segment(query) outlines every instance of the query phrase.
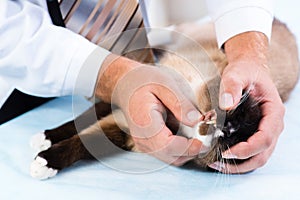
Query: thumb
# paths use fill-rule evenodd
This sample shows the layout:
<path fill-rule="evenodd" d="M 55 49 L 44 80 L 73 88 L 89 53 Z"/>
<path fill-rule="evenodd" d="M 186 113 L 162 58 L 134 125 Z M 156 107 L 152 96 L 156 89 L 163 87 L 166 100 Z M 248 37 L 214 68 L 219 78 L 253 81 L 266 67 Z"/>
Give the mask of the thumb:
<path fill-rule="evenodd" d="M 230 110 L 236 107 L 238 104 L 242 96 L 242 93 L 244 86 L 243 82 L 239 76 L 239 75 L 231 73 L 224 73 L 221 79 L 220 89 L 219 98 L 219 105 L 221 109 L 226 110 Z"/>

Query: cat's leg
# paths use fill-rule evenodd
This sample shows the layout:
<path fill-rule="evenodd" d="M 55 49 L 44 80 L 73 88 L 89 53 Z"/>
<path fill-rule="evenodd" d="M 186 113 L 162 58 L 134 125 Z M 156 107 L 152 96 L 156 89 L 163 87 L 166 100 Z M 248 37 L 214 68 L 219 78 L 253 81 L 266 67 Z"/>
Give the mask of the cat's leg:
<path fill-rule="evenodd" d="M 31 138 L 30 145 L 30 146 L 38 152 L 46 150 L 51 147 L 51 145 L 55 144 L 61 141 L 72 137 L 78 133 L 82 130 L 93 124 L 99 119 L 103 117 L 108 115 L 111 111 L 111 105 L 106 103 L 100 102 L 90 108 L 85 112 L 74 120 L 68 122 L 56 128 L 44 131 L 35 135 Z"/>
<path fill-rule="evenodd" d="M 73 137 L 62 141 L 53 145 L 48 149 L 39 153 L 34 160 L 31 165 L 30 169 L 30 173 L 32 177 L 40 179 L 46 179 L 54 176 L 60 170 L 64 168 L 69 166 L 79 160 L 83 157 L 87 157 L 87 152 L 80 140 L 79 135 L 74 135 Z"/>
<path fill-rule="evenodd" d="M 116 153 L 116 148 L 111 148 L 115 145 L 125 150 L 131 150 L 133 147 L 133 143 L 130 136 L 124 132 L 124 127 L 126 130 L 126 125 L 122 127 L 124 125 L 117 124 L 113 115 L 109 115 L 91 126 L 81 131 L 79 134 L 67 139 L 53 145 L 48 149 L 39 153 L 31 165 L 30 171 L 31 175 L 35 178 L 42 179 L 46 179 L 56 175 L 57 172 L 71 165 L 77 161 L 87 159 L 92 159 L 110 155 Z M 120 125 L 122 129 L 119 127 Z"/>
<path fill-rule="evenodd" d="M 33 136 L 30 141 L 30 145 L 32 148 L 38 152 L 46 150 L 50 148 L 52 144 L 58 143 L 58 142 L 71 137 L 77 133 L 76 127 L 75 126 L 74 121 L 70 121 L 57 128 L 43 131 Z"/>

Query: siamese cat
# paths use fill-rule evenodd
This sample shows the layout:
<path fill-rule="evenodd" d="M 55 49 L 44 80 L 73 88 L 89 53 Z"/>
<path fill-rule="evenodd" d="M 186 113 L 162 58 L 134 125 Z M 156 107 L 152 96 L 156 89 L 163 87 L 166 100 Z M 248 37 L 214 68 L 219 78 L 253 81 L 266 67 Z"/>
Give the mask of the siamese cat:
<path fill-rule="evenodd" d="M 245 141 L 257 131 L 262 114 L 259 100 L 251 97 L 251 88 L 245 90 L 238 106 L 233 110 L 225 112 L 218 108 L 218 95 L 220 84 L 220 76 L 227 64 L 226 56 L 217 46 L 213 25 L 208 23 L 204 25 L 189 24 L 179 25 L 176 29 L 191 38 L 195 42 L 187 42 L 174 35 L 175 44 L 168 46 L 173 51 L 166 51 L 156 50 L 159 65 L 171 69 L 186 79 L 193 92 L 192 102 L 198 107 L 200 112 L 205 114 L 205 120 L 192 128 L 181 125 L 169 111 L 166 115 L 166 124 L 174 134 L 180 134 L 188 138 L 197 137 L 211 149 L 200 155 L 193 160 L 199 167 L 204 168 L 216 161 L 235 163 L 243 162 L 243 160 L 231 159 L 226 160 L 222 159 L 221 152 L 240 142 Z M 98 141 L 107 139 L 117 147 L 129 151 L 138 151 L 130 135 L 126 121 L 120 109 L 112 109 L 112 105 L 103 102 L 99 102 L 74 120 L 66 123 L 56 128 L 42 132 L 32 138 L 31 145 L 39 151 L 31 166 L 31 175 L 36 178 L 43 179 L 55 176 L 57 172 L 71 165 L 77 161 L 87 159 L 93 159 L 104 152 L 107 146 Z M 298 79 L 299 69 L 298 53 L 295 38 L 285 25 L 274 19 L 269 54 L 269 65 L 271 76 L 283 101 L 287 100 Z M 204 49 L 205 54 L 199 53 L 199 46 Z"/>

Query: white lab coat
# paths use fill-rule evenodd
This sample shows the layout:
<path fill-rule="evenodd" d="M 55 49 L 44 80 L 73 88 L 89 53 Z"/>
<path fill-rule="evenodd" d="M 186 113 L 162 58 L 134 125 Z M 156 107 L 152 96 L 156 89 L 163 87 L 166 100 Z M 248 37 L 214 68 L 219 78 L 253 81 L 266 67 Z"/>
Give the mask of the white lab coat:
<path fill-rule="evenodd" d="M 97 75 L 103 61 L 109 53 L 109 52 L 99 47 L 80 36 L 67 29 L 59 27 L 53 25 L 47 11 L 45 0 L 0 0 L 0 107 L 4 102 L 14 88 L 29 94 L 46 97 L 69 95 L 73 93 L 76 84 L 76 93 L 88 97 L 92 96 L 97 78 Z M 219 47 L 233 36 L 246 31 L 259 31 L 264 33 L 270 38 L 273 15 L 272 0 L 206 0 L 207 9 L 215 24 L 216 31 Z M 161 0 L 144 0 L 143 15 L 149 26 L 157 27 L 169 25 L 172 21 L 163 22 L 167 24 L 162 24 L 156 23 L 161 20 L 155 20 L 155 16 L 160 15 L 165 17 L 165 19 L 176 19 L 176 12 L 179 16 L 180 10 L 174 12 L 168 12 L 168 8 L 167 3 L 171 3 L 173 7 L 177 4 L 180 9 L 180 3 L 187 1 Z M 156 7 L 162 7 L 153 11 L 153 1 Z M 87 61 L 89 63 L 89 67 L 82 68 Z M 85 78 L 80 77 L 78 82 L 78 75 L 83 73 Z"/>

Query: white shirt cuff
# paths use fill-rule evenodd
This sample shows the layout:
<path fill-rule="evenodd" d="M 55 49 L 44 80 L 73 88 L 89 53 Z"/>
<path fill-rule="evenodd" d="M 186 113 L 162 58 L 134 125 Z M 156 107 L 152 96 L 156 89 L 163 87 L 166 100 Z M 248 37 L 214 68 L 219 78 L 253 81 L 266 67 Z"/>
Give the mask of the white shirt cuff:
<path fill-rule="evenodd" d="M 242 7 L 244 8 L 239 8 L 226 13 L 222 16 L 216 19 L 215 20 L 215 26 L 217 38 L 218 46 L 220 47 L 229 39 L 238 34 L 250 31 L 256 31 L 264 33 L 270 40 L 272 27 L 273 15 L 269 12 L 262 8 L 256 7 Z"/>
<path fill-rule="evenodd" d="M 105 58 L 111 53 L 107 50 L 103 48 L 96 46 L 97 47 L 89 50 L 87 44 L 87 51 L 82 51 L 82 49 L 86 47 L 83 45 L 75 54 L 72 63 L 75 63 L 74 70 L 72 67 L 72 72 L 69 72 L 66 80 L 65 87 L 68 95 L 68 88 L 73 88 L 74 90 L 72 91 L 74 95 L 81 95 L 89 98 L 93 96 L 98 77 L 99 71 Z M 82 55 L 82 52 L 85 52 L 84 55 Z"/>

